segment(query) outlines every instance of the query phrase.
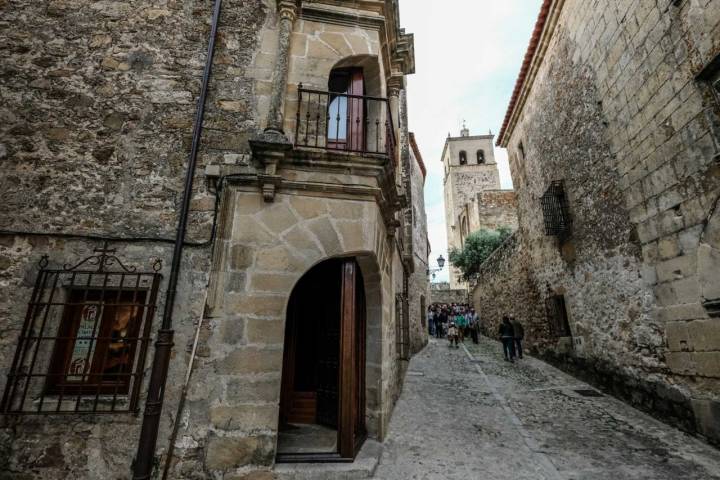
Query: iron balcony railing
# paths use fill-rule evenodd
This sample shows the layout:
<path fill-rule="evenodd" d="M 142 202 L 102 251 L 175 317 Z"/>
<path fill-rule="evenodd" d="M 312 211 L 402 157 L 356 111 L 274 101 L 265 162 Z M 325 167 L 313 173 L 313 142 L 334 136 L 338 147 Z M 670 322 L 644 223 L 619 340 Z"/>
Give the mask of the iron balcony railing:
<path fill-rule="evenodd" d="M 298 106 L 295 129 L 295 146 L 368 154 L 394 155 L 396 143 L 394 128 L 389 102 L 386 98 L 354 95 L 307 89 L 300 85 L 298 91 Z"/>

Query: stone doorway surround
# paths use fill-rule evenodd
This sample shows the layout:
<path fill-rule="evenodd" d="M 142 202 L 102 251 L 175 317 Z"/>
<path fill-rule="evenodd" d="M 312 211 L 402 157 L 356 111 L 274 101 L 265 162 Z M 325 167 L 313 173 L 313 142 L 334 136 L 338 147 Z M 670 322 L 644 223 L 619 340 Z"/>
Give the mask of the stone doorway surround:
<path fill-rule="evenodd" d="M 328 258 L 353 256 L 357 259 L 364 282 L 367 309 L 366 352 L 366 423 L 369 439 L 382 441 L 392 405 L 393 361 L 392 291 L 397 280 L 393 278 L 393 252 L 386 233 L 383 216 L 373 197 L 329 196 L 320 197 L 280 192 L 272 204 L 265 203 L 261 194 L 253 187 L 233 186 L 226 191 L 220 214 L 221 218 L 208 303 L 211 322 L 205 372 L 200 367 L 196 378 L 207 377 L 203 385 L 217 385 L 217 397 L 209 400 L 204 412 L 190 408 L 191 423 L 208 417 L 207 438 L 205 466 L 209 471 L 230 473 L 251 468 L 266 469 L 274 464 L 277 442 L 286 313 L 291 292 L 304 273 Z M 199 401 L 196 408 L 204 408 Z"/>

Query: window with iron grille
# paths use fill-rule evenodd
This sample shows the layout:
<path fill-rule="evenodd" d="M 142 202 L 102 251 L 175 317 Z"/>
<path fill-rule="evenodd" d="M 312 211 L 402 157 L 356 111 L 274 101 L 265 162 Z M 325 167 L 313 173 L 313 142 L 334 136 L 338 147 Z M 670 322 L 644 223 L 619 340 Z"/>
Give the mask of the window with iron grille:
<path fill-rule="evenodd" d="M 139 271 L 134 267 L 126 267 L 106 245 L 76 265 L 49 269 L 47 255 L 42 259 L 2 399 L 2 412 L 8 414 L 90 413 L 137 412 L 139 394 L 157 298 L 161 264 L 157 260 L 150 271 Z"/>
<path fill-rule="evenodd" d="M 396 296 L 395 307 L 396 305 L 396 328 L 397 348 L 398 358 L 405 360 L 409 360 L 410 356 L 410 344 L 409 321 L 409 317 L 407 314 L 407 303 L 406 299 L 402 294 L 398 293 Z"/>
<path fill-rule="evenodd" d="M 541 202 L 546 235 L 551 236 L 556 236 L 563 240 L 570 237 L 572 225 L 566 193 L 562 181 L 553 181 L 541 198 Z"/>
<path fill-rule="evenodd" d="M 572 336 L 569 324 L 565 300 L 563 295 L 554 295 L 546 298 L 546 307 L 548 320 L 551 334 L 556 337 L 567 337 Z"/>

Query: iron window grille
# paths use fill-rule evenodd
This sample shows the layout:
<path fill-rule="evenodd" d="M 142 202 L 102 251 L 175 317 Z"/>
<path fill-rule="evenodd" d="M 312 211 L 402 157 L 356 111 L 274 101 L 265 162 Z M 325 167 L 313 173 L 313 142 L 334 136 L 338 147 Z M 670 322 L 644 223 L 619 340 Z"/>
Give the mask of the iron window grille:
<path fill-rule="evenodd" d="M 398 293 L 396 296 L 395 307 L 396 305 L 396 328 L 397 348 L 398 358 L 402 360 L 410 360 L 410 343 L 409 316 L 407 310 L 408 305 L 407 300 L 404 295 Z"/>
<path fill-rule="evenodd" d="M 65 265 L 61 268 L 49 268 L 48 255 L 41 257 L 39 272 L 33 289 L 2 399 L 1 410 L 3 414 L 58 414 L 139 412 L 139 395 L 155 311 L 162 266 L 160 259 L 155 261 L 151 271 L 138 271 L 136 267 L 127 267 L 106 245 L 73 266 Z"/>
<path fill-rule="evenodd" d="M 571 236 L 572 224 L 566 192 L 562 181 L 553 181 L 541 198 L 545 232 L 547 236 L 556 236 L 563 240 Z"/>
<path fill-rule="evenodd" d="M 546 304 L 547 316 L 551 334 L 556 337 L 568 337 L 572 336 L 569 324 L 565 300 L 563 295 L 554 295 L 546 298 Z"/>

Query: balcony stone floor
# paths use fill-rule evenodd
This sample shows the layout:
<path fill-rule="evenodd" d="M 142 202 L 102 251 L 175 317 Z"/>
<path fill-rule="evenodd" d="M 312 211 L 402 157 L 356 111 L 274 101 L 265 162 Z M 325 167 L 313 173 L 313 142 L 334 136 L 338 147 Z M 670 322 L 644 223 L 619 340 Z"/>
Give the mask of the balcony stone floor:
<path fill-rule="evenodd" d="M 395 410 L 379 464 L 373 478 L 385 480 L 476 479 L 551 480 L 703 480 L 720 479 L 720 451 L 611 397 L 605 396 L 583 396 L 578 390 L 594 391 L 592 387 L 536 359 L 527 357 L 513 365 L 503 361 L 499 343 L 484 338 L 478 347 L 467 340 L 461 349 L 450 349 L 445 341 L 433 341 L 411 361 L 403 392 Z"/>

